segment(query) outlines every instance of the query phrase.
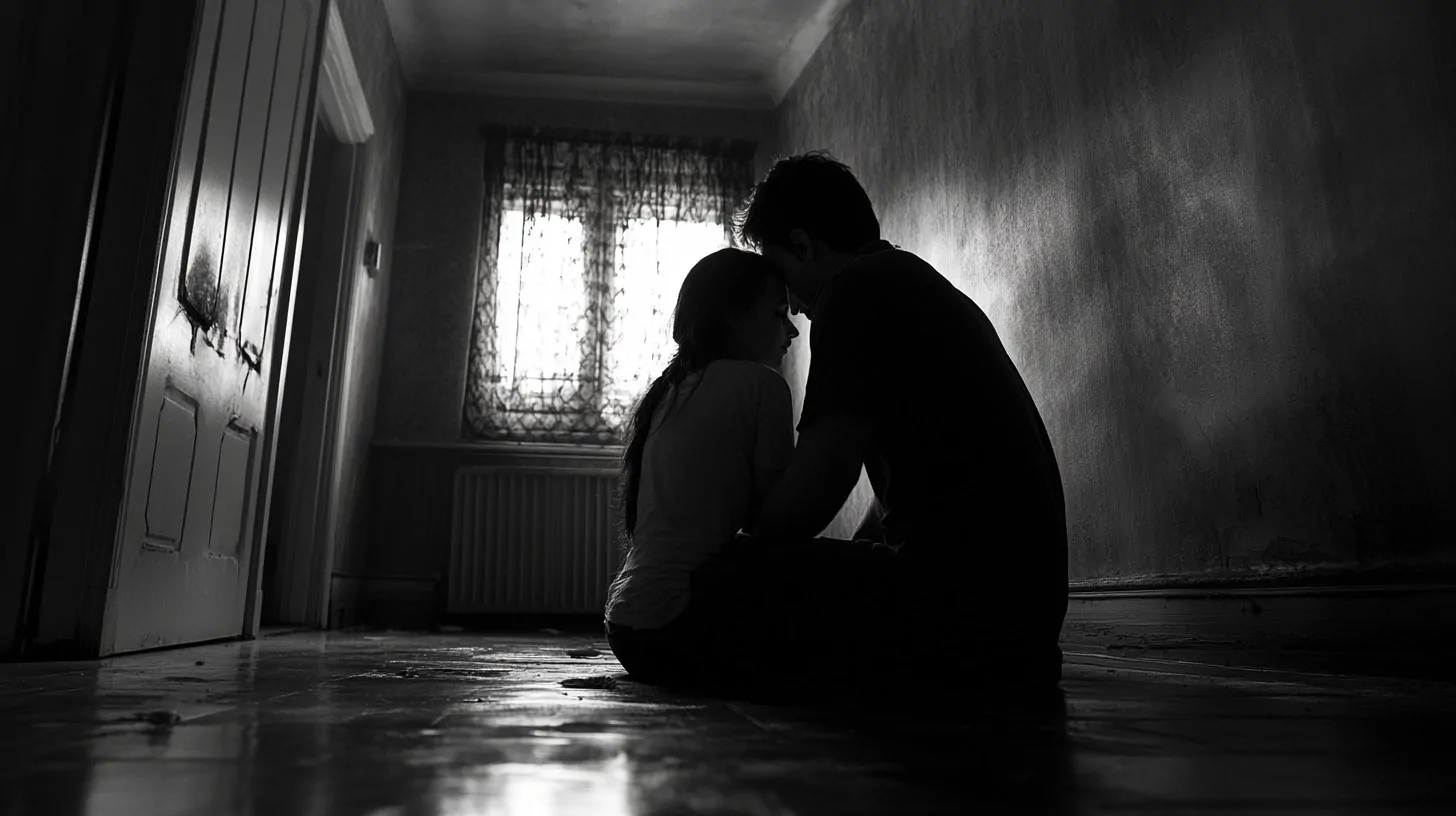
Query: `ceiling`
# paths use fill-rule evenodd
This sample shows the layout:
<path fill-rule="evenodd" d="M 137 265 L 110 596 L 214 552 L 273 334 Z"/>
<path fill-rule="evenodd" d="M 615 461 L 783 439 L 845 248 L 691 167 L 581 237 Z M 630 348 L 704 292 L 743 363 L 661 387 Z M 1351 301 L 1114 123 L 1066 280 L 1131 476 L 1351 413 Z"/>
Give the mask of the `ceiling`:
<path fill-rule="evenodd" d="M 408 83 L 412 88 L 577 99 L 658 102 L 758 109 L 776 106 L 797 78 L 847 0 L 383 0 Z"/>

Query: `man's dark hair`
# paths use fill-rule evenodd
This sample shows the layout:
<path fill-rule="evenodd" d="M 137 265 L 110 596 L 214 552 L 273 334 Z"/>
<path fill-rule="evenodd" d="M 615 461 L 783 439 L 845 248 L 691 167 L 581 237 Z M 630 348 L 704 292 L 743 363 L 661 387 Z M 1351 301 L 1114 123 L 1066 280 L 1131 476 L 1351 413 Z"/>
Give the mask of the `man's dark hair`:
<path fill-rule="evenodd" d="M 738 235 L 745 245 L 758 249 L 788 246 L 790 231 L 797 229 L 839 251 L 853 251 L 880 238 L 880 227 L 869 198 L 849 167 L 831 156 L 827 151 L 819 150 L 779 159 L 761 182 L 756 185 L 747 206 L 737 219 Z"/>

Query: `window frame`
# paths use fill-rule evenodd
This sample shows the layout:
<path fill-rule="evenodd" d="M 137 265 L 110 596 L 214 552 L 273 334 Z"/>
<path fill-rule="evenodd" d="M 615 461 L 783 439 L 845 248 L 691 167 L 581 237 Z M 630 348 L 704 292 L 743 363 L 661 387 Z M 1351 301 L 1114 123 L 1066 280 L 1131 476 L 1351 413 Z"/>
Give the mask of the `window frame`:
<path fill-rule="evenodd" d="M 608 388 L 609 344 L 617 317 L 613 312 L 614 294 L 620 279 L 619 254 L 624 212 L 631 193 L 593 182 L 577 181 L 572 186 L 574 201 L 564 201 L 565 185 L 552 190 L 544 200 L 527 200 L 512 182 L 502 182 L 498 202 L 500 213 L 520 212 L 524 219 L 537 217 L 534 205 L 545 204 L 544 215 L 575 215 L 581 226 L 582 271 L 580 285 L 584 287 L 585 323 L 588 329 L 581 341 L 580 361 L 574 383 L 581 419 L 591 418 L 611 428 L 616 439 L 609 442 L 585 442 L 567 443 L 591 448 L 623 444 L 620 438 L 628 418 L 606 410 L 616 393 Z M 664 216 L 657 221 L 715 225 L 723 230 L 720 247 L 733 245 L 728 235 L 728 214 L 723 213 L 700 219 L 682 218 L 682 207 L 672 204 L 657 204 L 651 208 Z M 529 433 L 518 435 L 506 430 L 507 442 L 534 443 Z M 503 231 L 496 234 L 494 253 L 500 257 L 504 237 Z M 602 271 L 602 281 L 591 280 L 594 260 Z M 501 335 L 492 339 L 497 349 L 501 348 Z M 491 330 L 499 332 L 501 327 L 498 319 Z M 507 416 L 519 409 L 507 409 Z M 499 286 L 499 267 L 495 272 Z"/>

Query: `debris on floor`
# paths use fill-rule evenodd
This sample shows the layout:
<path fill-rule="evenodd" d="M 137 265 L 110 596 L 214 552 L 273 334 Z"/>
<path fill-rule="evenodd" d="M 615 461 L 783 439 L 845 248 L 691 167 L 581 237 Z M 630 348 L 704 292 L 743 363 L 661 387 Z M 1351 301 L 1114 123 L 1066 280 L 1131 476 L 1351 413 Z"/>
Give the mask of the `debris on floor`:
<path fill-rule="evenodd" d="M 1449 685 L 1366 677 L 1218 669 L 1195 663 L 1118 661 L 1099 654 L 1067 654 L 1060 693 L 1035 702 L 945 685 L 945 665 L 913 671 L 911 691 L 849 696 L 826 683 L 801 700 L 738 700 L 642 684 L 620 667 L 605 644 L 578 634 L 549 638 L 523 633 L 397 636 L 382 644 L 352 633 L 308 632 L 259 640 L 245 649 L 229 642 L 53 667 L 0 662 L 0 814 L 188 813 L 249 816 L 314 801 L 320 810 L 388 814 L 521 810 L 522 792 L 558 816 L 603 816 L 672 808 L 679 813 L 1052 813 L 1377 813 L 1383 816 L 1454 813 L 1450 769 L 1456 766 L 1456 695 Z M 211 686 L 168 682 L 166 677 L 203 658 Z M 561 660 L 567 650 L 594 645 L 605 655 L 573 668 Z"/>
<path fill-rule="evenodd" d="M 568 656 L 574 658 L 589 658 L 602 656 L 602 652 L 594 648 L 580 648 L 566 651 Z"/>
<path fill-rule="evenodd" d="M 616 690 L 618 686 L 615 678 L 607 675 L 598 675 L 600 676 L 567 678 L 559 682 L 565 688 L 584 688 L 595 689 Z"/>

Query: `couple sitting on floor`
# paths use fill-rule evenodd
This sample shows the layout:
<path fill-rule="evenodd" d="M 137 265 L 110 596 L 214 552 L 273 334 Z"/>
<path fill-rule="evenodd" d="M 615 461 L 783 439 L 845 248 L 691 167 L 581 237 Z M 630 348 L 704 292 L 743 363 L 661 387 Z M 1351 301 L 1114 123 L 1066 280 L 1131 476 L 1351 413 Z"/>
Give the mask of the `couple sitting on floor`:
<path fill-rule="evenodd" d="M 672 321 L 677 352 L 636 408 L 622 470 L 622 508 L 629 547 L 605 611 L 608 641 L 629 676 L 646 683 L 733 694 L 804 690 L 850 678 L 877 684 L 907 678 L 916 666 L 957 664 L 983 680 L 1023 687 L 1056 685 L 1062 669 L 1058 638 L 1067 604 L 1066 536 L 1063 493 L 1054 454 L 1037 407 L 982 310 L 924 261 L 881 240 L 872 204 L 849 168 L 820 152 L 779 160 L 756 189 L 738 227 L 743 240 L 762 254 L 724 248 L 697 262 L 683 282 Z M 790 389 L 776 369 L 797 332 L 789 317 L 791 305 L 812 320 L 812 356 L 795 445 Z M 818 538 L 854 488 L 864 467 L 876 498 L 854 541 Z"/>

